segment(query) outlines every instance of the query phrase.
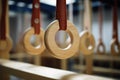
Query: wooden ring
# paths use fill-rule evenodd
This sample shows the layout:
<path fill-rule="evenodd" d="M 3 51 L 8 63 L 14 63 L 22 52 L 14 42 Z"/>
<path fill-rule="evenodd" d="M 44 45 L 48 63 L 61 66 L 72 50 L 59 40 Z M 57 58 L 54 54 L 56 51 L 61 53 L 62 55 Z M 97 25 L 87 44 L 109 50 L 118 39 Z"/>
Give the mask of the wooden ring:
<path fill-rule="evenodd" d="M 34 35 L 34 28 L 31 28 L 27 30 L 24 35 L 23 42 L 24 47 L 26 51 L 27 52 L 33 55 L 37 55 L 42 53 L 45 49 L 44 38 L 44 32 L 41 28 L 40 34 L 36 35 L 35 33 L 35 35 L 37 39 L 40 39 L 41 45 L 40 43 L 40 47 L 34 47 L 30 42 L 31 36 Z"/>
<path fill-rule="evenodd" d="M 105 44 L 104 46 L 103 42 L 99 42 L 97 48 L 97 54 L 101 54 L 99 55 L 104 54 L 105 54 Z M 102 47 L 103 51 L 100 50 L 100 47 Z"/>
<path fill-rule="evenodd" d="M 12 41 L 10 37 L 6 37 L 6 40 L 0 40 L 0 52 L 9 52 L 12 48 Z"/>
<path fill-rule="evenodd" d="M 120 55 L 120 44 L 117 44 L 115 39 L 114 38 L 111 42 L 111 53 L 113 56 L 117 56 Z M 118 48 L 117 47 L 118 51 L 118 53 L 115 49 L 115 44 Z"/>
<path fill-rule="evenodd" d="M 58 30 L 59 32 L 59 24 L 58 20 L 53 21 L 49 26 L 48 24 L 48 27 L 45 33 L 45 43 L 47 48 L 51 53 L 54 57 L 61 59 L 64 59 L 69 58 L 76 54 L 78 50 L 79 44 L 79 35 L 77 30 L 73 24 L 71 22 L 67 21 L 67 30 L 65 30 L 69 35 L 71 39 L 71 45 L 70 45 L 66 48 L 62 49 L 56 44 L 55 37 Z"/>
<path fill-rule="evenodd" d="M 89 55 L 94 52 L 95 45 L 95 41 L 94 37 L 91 33 L 87 31 L 83 31 L 80 35 L 80 51 L 85 55 Z M 91 44 L 87 46 L 86 44 L 86 40 L 89 40 L 89 44 Z"/>

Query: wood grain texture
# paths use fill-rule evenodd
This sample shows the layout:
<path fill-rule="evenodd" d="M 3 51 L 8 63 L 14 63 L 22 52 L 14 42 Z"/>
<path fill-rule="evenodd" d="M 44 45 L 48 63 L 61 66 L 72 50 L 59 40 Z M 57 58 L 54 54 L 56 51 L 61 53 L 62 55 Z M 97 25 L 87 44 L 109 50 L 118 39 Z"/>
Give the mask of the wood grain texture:
<path fill-rule="evenodd" d="M 26 52 L 28 52 L 30 54 L 35 55 L 42 54 L 45 49 L 44 38 L 44 32 L 41 28 L 40 34 L 38 35 L 34 34 L 34 28 L 31 28 L 27 30 L 24 35 L 23 40 L 23 44 Z M 37 47 L 32 45 L 30 41 L 30 40 L 33 35 L 37 36 L 36 37 L 36 41 L 34 42 L 38 42 L 37 45 Z M 38 44 L 39 43 L 41 44 Z"/>
<path fill-rule="evenodd" d="M 72 74 L 76 74 L 76 73 L 68 71 L 57 69 L 45 67 L 32 65 L 32 64 L 25 63 L 14 61 L 6 60 L 2 60 L 1 58 L 0 63 L 0 67 L 3 71 L 16 76 L 26 79 L 31 80 L 58 80 L 62 77 L 66 75 Z"/>
<path fill-rule="evenodd" d="M 30 80 L 92 80 L 90 79 L 95 80 L 114 80 L 116 79 L 102 77 L 98 76 L 94 76 L 82 74 L 77 74 L 77 73 L 64 70 L 57 69 L 46 67 L 40 66 L 36 66 L 31 64 L 25 63 L 14 61 L 7 60 L 1 59 L 0 60 L 0 69 L 2 69 L 2 71 L 13 75 L 24 79 L 27 80 L 25 79 Z"/>
<path fill-rule="evenodd" d="M 59 32 L 59 24 L 57 20 L 55 20 L 55 21 L 51 23 L 48 27 L 48 28 L 45 33 L 45 43 L 47 48 L 51 53 L 51 54 L 57 58 L 62 59 L 66 59 L 71 57 L 77 53 L 79 46 L 79 35 L 77 30 L 73 24 L 68 21 L 67 22 L 67 30 L 66 31 L 69 35 L 71 39 L 71 45 L 70 43 L 68 47 L 63 49 L 57 46 L 59 45 L 56 44 L 55 37 L 58 30 Z"/>
<path fill-rule="evenodd" d="M 6 51 L 6 53 L 10 51 L 12 48 L 12 41 L 10 37 L 6 37 L 6 40 L 0 40 L 0 52 L 3 53 L 1 52 L 5 53 Z"/>
<path fill-rule="evenodd" d="M 89 55 L 93 53 L 94 52 L 95 44 L 94 36 L 87 31 L 83 31 L 80 35 L 80 52 L 84 54 L 85 55 Z M 88 43 L 88 44 L 87 45 L 87 43 Z"/>
<path fill-rule="evenodd" d="M 106 49 L 104 43 L 99 41 L 98 45 L 97 46 L 97 54 L 104 55 L 106 51 Z M 101 49 L 102 47 L 102 51 Z"/>
<path fill-rule="evenodd" d="M 115 42 L 117 41 L 114 39 L 112 39 L 111 44 L 111 54 L 114 56 L 119 56 L 120 54 L 120 44 Z M 116 48 L 116 49 L 115 50 L 115 48 Z"/>

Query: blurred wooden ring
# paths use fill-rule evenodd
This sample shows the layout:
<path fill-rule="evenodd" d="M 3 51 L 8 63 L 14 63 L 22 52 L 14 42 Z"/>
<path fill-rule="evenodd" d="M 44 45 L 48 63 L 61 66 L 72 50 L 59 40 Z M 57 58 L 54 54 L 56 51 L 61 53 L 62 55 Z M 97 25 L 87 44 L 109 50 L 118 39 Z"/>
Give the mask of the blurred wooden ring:
<path fill-rule="evenodd" d="M 66 59 L 71 57 L 77 53 L 79 45 L 79 35 L 77 30 L 73 24 L 71 22 L 67 21 L 67 30 L 65 30 L 69 35 L 71 39 L 71 44 L 68 44 L 70 45 L 66 48 L 62 49 L 56 44 L 55 37 L 58 30 L 59 32 L 59 24 L 58 20 L 53 21 L 49 26 L 48 24 L 48 28 L 45 33 L 45 43 L 47 48 L 51 53 L 53 56 L 59 59 Z"/>
<path fill-rule="evenodd" d="M 40 34 L 36 35 L 38 34 L 34 34 L 34 28 L 31 28 L 27 30 L 24 35 L 23 40 L 23 44 L 26 51 L 27 52 L 30 54 L 35 55 L 42 54 L 45 49 L 44 38 L 44 32 L 41 28 Z M 37 39 L 39 39 L 41 44 L 38 44 L 40 45 L 36 47 L 31 44 L 30 40 L 33 35 L 35 35 Z"/>
<path fill-rule="evenodd" d="M 0 40 L 0 52 L 9 52 L 12 48 L 12 41 L 10 37 L 6 37 L 6 40 Z"/>
<path fill-rule="evenodd" d="M 80 51 L 85 55 L 89 55 L 94 52 L 95 44 L 95 40 L 93 35 L 86 30 L 87 31 L 83 31 L 80 35 Z M 86 40 L 89 40 L 89 44 L 91 45 L 86 45 Z"/>
<path fill-rule="evenodd" d="M 113 56 L 117 56 L 120 55 L 120 44 L 117 44 L 115 39 L 112 39 L 111 44 L 111 53 Z M 115 44 L 117 47 L 118 51 L 115 50 Z"/>
<path fill-rule="evenodd" d="M 99 42 L 97 48 L 97 54 L 101 54 L 99 55 L 105 54 L 105 44 L 104 46 L 103 42 Z M 102 48 L 102 52 L 101 49 L 100 48 Z"/>

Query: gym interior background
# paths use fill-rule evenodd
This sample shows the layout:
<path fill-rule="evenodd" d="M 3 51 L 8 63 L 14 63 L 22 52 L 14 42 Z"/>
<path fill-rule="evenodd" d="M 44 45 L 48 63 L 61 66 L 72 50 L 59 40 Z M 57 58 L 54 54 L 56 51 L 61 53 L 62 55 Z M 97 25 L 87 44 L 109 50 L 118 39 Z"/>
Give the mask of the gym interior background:
<path fill-rule="evenodd" d="M 113 57 L 113 55 L 111 55 L 110 47 L 110 43 L 112 39 L 112 35 L 113 31 L 112 32 L 113 20 L 113 11 L 112 6 L 114 2 L 114 0 L 102 0 L 103 18 L 102 30 L 103 38 L 102 37 L 106 50 L 103 55 L 99 55 L 96 50 L 99 39 L 99 19 L 98 21 L 99 15 L 99 6 L 101 5 L 99 0 L 91 0 L 92 6 L 92 32 L 95 38 L 96 43 L 96 47 L 93 54 L 93 67 L 92 74 L 97 75 L 108 77 L 117 78 L 115 79 L 120 79 L 120 56 Z M 10 52 L 10 59 L 19 61 L 26 62 L 34 64 L 34 62 L 35 56 L 30 55 L 25 52 L 21 46 L 21 39 L 23 34 L 25 30 L 31 26 L 31 22 L 32 4 L 32 0 L 8 0 L 9 10 L 9 15 L 10 31 L 10 35 L 12 38 L 13 42 L 13 46 L 11 51 Z M 54 68 L 65 69 L 76 72 L 81 73 L 86 73 L 85 64 L 86 66 L 84 55 L 80 52 L 78 52 L 77 56 L 75 56 L 66 60 L 66 64 L 63 65 L 61 60 L 54 58 L 48 55 L 40 55 L 41 60 L 40 61 L 42 66 L 46 66 Z M 72 3 L 70 2 L 70 4 L 67 4 L 67 16 L 69 20 L 70 18 L 70 12 L 72 12 L 73 22 L 75 25 L 79 33 L 82 32 L 83 28 L 84 2 L 84 0 L 73 0 L 74 1 Z M 41 25 L 44 30 L 46 30 L 47 27 L 49 23 L 50 23 L 54 20 L 56 15 L 55 12 L 55 2 L 52 0 L 40 0 L 41 14 Z M 120 0 L 118 0 L 118 32 L 119 42 L 120 40 L 120 14 Z M 70 11 L 70 5 L 72 5 L 72 11 Z M 15 79 L 18 80 L 18 78 L 11 76 Z M 30 39 L 34 41 L 34 38 Z M 68 0 L 66 1 L 72 1 L 72 0 Z M 47 52 L 46 50 L 45 54 Z"/>

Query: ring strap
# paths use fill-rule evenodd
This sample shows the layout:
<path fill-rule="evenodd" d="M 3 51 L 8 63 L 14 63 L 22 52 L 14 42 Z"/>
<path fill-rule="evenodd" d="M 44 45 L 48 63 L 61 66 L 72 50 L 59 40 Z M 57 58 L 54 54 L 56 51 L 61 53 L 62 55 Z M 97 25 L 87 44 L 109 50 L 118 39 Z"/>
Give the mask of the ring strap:
<path fill-rule="evenodd" d="M 59 30 L 66 30 L 67 28 L 67 21 L 66 12 L 67 14 L 66 9 L 66 0 L 57 0 L 56 5 L 56 19 L 58 19 L 59 23 Z"/>
<path fill-rule="evenodd" d="M 84 26 L 85 31 L 86 29 L 90 32 L 91 32 L 92 20 L 91 15 L 92 17 L 92 9 L 91 11 L 92 7 L 91 9 L 91 4 L 90 0 L 84 0 L 84 22 L 83 20 Z"/>
<path fill-rule="evenodd" d="M 39 1 L 41 0 L 33 0 L 32 6 L 33 5 L 32 9 L 32 13 L 31 26 L 34 27 L 34 31 L 36 31 L 33 33 L 38 34 L 40 33 L 40 26 L 41 28 L 40 23 L 40 5 Z"/>
<path fill-rule="evenodd" d="M 2 40 L 6 40 L 6 18 L 7 6 L 7 1 L 6 0 L 2 0 L 2 10 L 1 19 L 0 32 L 0 39 Z"/>
<path fill-rule="evenodd" d="M 118 4 L 116 3 L 119 1 L 115 0 L 114 0 L 113 13 L 113 34 L 112 38 L 114 39 L 115 38 L 118 43 L 118 30 L 117 32 L 118 28 L 118 15 L 117 8 Z"/>
<path fill-rule="evenodd" d="M 103 20 L 103 16 L 102 5 L 101 0 L 100 0 L 99 13 L 99 17 L 98 15 L 99 19 L 98 17 L 99 23 L 99 29 L 100 41 L 102 41 L 102 28 Z"/>
<path fill-rule="evenodd" d="M 68 5 L 69 9 L 68 7 L 69 11 L 69 19 L 72 23 L 73 21 L 73 3 L 72 3 Z"/>

